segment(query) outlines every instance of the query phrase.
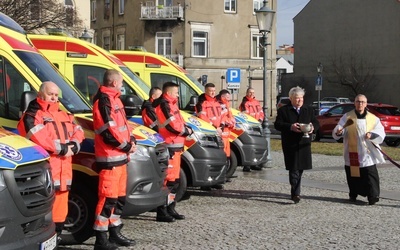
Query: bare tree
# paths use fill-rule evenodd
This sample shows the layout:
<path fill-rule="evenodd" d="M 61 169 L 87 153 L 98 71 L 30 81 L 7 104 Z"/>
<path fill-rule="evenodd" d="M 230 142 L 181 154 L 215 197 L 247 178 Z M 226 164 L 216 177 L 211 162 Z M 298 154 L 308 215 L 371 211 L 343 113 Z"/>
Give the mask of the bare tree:
<path fill-rule="evenodd" d="M 82 31 L 83 22 L 77 15 L 76 9 L 71 6 L 65 6 L 64 1 L 56 0 L 0 0 L 0 11 L 9 16 L 13 19 L 29 33 L 37 33 L 47 28 L 61 28 L 66 30 L 75 35 Z"/>
<path fill-rule="evenodd" d="M 377 68 L 376 60 L 368 56 L 368 59 L 361 54 L 354 51 L 355 50 L 351 50 L 347 53 L 343 52 L 338 56 L 334 56 L 331 60 L 331 62 L 327 69 L 328 76 L 326 80 L 331 83 L 337 84 L 345 88 L 349 92 L 351 96 L 355 97 L 358 93 L 368 93 L 372 94 L 374 87 L 377 86 L 376 70 Z"/>

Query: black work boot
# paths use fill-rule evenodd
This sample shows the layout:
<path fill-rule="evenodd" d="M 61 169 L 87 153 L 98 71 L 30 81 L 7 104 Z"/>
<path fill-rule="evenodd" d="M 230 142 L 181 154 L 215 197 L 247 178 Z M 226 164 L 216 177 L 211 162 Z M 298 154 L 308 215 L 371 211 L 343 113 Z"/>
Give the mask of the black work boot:
<path fill-rule="evenodd" d="M 167 210 L 169 214 L 173 217 L 178 220 L 182 220 L 186 218 L 185 217 L 184 215 L 180 215 L 175 209 L 176 202 L 175 201 L 173 202 L 169 205 L 168 204 Z"/>
<path fill-rule="evenodd" d="M 120 232 L 123 226 L 123 224 L 120 225 L 115 227 L 110 227 L 109 230 L 110 234 L 109 241 L 112 243 L 116 243 L 117 245 L 124 246 L 132 246 L 136 244 L 137 243 L 133 240 L 129 239 L 123 235 Z"/>
<path fill-rule="evenodd" d="M 95 231 L 96 237 L 95 245 L 94 246 L 94 250 L 117 250 L 118 248 L 118 246 L 108 240 L 107 233 L 106 231 Z"/>
<path fill-rule="evenodd" d="M 163 222 L 174 222 L 175 220 L 175 218 L 170 215 L 167 211 L 167 207 L 166 205 L 162 205 L 162 206 L 157 207 L 157 214 L 156 221 Z"/>
<path fill-rule="evenodd" d="M 55 229 L 57 236 L 57 245 L 60 245 L 62 240 L 61 236 L 63 228 L 64 228 L 64 223 L 55 223 Z"/>

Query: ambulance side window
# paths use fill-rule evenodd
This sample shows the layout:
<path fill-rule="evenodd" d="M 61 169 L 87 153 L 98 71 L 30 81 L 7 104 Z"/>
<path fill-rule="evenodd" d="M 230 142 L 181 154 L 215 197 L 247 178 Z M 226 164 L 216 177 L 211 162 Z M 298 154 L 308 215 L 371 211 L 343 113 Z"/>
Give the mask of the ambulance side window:
<path fill-rule="evenodd" d="M 32 89 L 28 82 L 10 62 L 2 57 L 1 62 L 1 72 L 0 103 L 0 116 L 3 117 L 14 120 L 19 120 L 19 116 L 21 96 L 24 91 L 31 91 Z"/>
<path fill-rule="evenodd" d="M 162 85 L 166 82 L 173 82 L 178 84 L 179 86 L 179 105 L 181 109 L 187 110 L 189 106 L 190 97 L 194 95 L 198 96 L 197 95 L 187 83 L 182 79 L 176 76 L 172 75 L 155 73 L 151 73 L 150 75 L 151 85 L 153 87 L 157 86 L 161 88 L 162 90 Z"/>
<path fill-rule="evenodd" d="M 93 98 L 102 84 L 104 73 L 107 69 L 98 67 L 82 65 L 73 65 L 74 75 L 74 82 L 75 86 L 79 89 L 91 104 L 93 104 Z"/>

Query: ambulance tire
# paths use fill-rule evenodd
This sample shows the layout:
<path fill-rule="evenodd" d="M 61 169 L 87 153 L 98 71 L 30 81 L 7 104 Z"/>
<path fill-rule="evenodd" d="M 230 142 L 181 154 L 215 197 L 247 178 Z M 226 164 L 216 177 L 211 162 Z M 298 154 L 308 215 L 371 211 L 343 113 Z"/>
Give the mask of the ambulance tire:
<path fill-rule="evenodd" d="M 232 177 L 236 170 L 238 165 L 237 157 L 232 149 L 230 155 L 230 164 L 228 169 L 227 170 L 226 177 L 228 178 Z"/>
<path fill-rule="evenodd" d="M 60 245 L 67 245 L 78 244 L 83 242 L 92 237 L 94 233 L 93 229 L 95 209 L 97 204 L 97 193 L 94 189 L 80 183 L 73 183 L 72 188 L 69 194 L 68 209 L 68 213 L 66 221 L 61 236 L 62 240 Z"/>
<path fill-rule="evenodd" d="M 178 202 L 180 201 L 185 194 L 187 190 L 187 178 L 185 173 L 183 169 L 181 167 L 180 171 L 180 175 L 179 184 L 175 198 L 175 201 Z"/>

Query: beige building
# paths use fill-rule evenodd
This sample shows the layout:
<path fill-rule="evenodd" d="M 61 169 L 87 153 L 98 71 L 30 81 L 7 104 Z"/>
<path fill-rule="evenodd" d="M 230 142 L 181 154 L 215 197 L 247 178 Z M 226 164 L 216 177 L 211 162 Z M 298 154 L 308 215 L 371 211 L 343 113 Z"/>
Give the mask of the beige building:
<path fill-rule="evenodd" d="M 227 87 L 226 80 L 226 72 L 228 68 L 241 68 L 241 86 L 235 97 L 234 107 L 238 106 L 249 84 L 248 75 L 257 80 L 253 80 L 251 84 L 256 89 L 257 99 L 262 100 L 263 94 L 262 73 L 263 50 L 259 48 L 262 38 L 259 31 L 254 10 L 263 6 L 263 0 L 204 0 L 200 1 L 176 0 L 129 1 L 119 0 L 91 0 L 91 28 L 95 30 L 94 43 L 106 49 L 118 49 L 122 50 L 144 48 L 148 51 L 166 56 L 185 68 L 196 78 L 207 75 L 207 81 L 216 84 L 218 90 Z M 276 57 L 276 28 L 274 23 L 272 32 L 268 35 L 267 58 L 268 94 L 267 103 L 268 107 L 275 107 L 276 98 L 276 71 L 275 67 Z M 276 11 L 277 0 L 269 0 L 268 7 Z"/>
<path fill-rule="evenodd" d="M 306 88 L 306 102 L 317 101 L 317 92 L 315 88 L 317 74 L 316 67 L 320 61 L 323 65 L 323 83 L 321 93 L 321 98 L 327 96 L 340 96 L 354 98 L 355 92 L 343 85 L 338 84 L 348 82 L 357 87 L 357 92 L 366 94 L 369 101 L 387 103 L 400 106 L 399 94 L 400 90 L 400 49 L 399 45 L 400 37 L 400 1 L 394 0 L 377 1 L 371 0 L 311 0 L 305 7 L 294 19 L 294 36 L 295 52 L 294 77 L 290 80 L 285 81 L 285 93 L 293 85 L 299 84 Z M 339 74 L 343 79 L 338 79 Z"/>

